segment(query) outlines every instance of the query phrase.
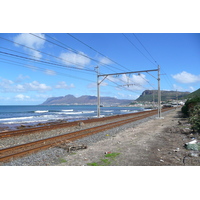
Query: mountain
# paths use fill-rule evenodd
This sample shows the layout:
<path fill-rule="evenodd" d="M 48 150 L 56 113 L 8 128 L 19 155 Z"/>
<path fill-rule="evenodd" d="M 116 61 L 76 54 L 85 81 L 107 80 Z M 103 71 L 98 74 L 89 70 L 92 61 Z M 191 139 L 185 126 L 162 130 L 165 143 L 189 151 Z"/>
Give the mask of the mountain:
<path fill-rule="evenodd" d="M 166 91 L 162 90 L 161 93 L 161 101 L 165 101 L 174 100 L 176 99 L 176 95 L 178 95 L 178 99 L 182 99 L 186 97 L 186 96 L 191 93 L 187 92 L 173 91 Z M 158 91 L 156 90 L 145 90 L 136 101 L 153 101 L 153 92 L 154 94 L 154 101 L 157 101 L 158 99 Z"/>
<path fill-rule="evenodd" d="M 200 96 L 200 87 L 199 89 L 191 93 L 184 97 L 187 99 L 190 98 L 197 96 Z"/>
<path fill-rule="evenodd" d="M 92 96 L 86 95 L 79 97 L 76 98 L 75 96 L 71 95 L 68 95 L 59 97 L 54 97 L 48 98 L 44 103 L 43 101 L 42 105 L 78 105 L 96 105 L 97 103 L 97 98 L 96 96 Z M 130 104 L 133 100 L 122 99 L 118 99 L 113 97 L 101 97 L 100 99 L 101 105 L 115 105 Z"/>

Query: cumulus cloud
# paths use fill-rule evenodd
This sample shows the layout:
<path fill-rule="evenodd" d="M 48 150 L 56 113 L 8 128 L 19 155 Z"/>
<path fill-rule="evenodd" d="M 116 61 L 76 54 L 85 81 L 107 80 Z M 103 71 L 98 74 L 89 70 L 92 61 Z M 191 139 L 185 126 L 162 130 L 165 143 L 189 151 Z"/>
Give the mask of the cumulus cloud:
<path fill-rule="evenodd" d="M 51 90 L 52 90 L 52 88 L 43 83 L 39 83 L 38 81 L 34 81 L 29 83 L 20 84 L 16 84 L 16 83 L 10 80 L 6 79 L 2 79 L 0 82 L 0 87 L 2 92 L 22 92 L 35 91 L 40 93 L 41 92 L 45 92 Z"/>
<path fill-rule="evenodd" d="M 30 77 L 29 76 L 25 76 L 21 74 L 16 78 L 15 82 L 19 83 L 20 82 L 24 81 L 25 79 L 29 79 Z"/>
<path fill-rule="evenodd" d="M 20 34 L 15 37 L 14 38 L 14 42 L 27 46 L 34 49 L 39 50 L 43 48 L 44 46 L 45 40 L 43 40 L 39 38 L 34 36 L 27 33 L 23 33 L 21 34 Z M 39 60 L 42 56 L 42 54 L 40 52 L 32 50 L 33 49 L 29 49 L 24 47 L 24 50 L 27 51 L 33 56 L 37 57 Z M 45 35 L 40 33 L 35 33 L 35 35 L 36 35 L 44 39 L 45 39 Z M 16 46 L 20 47 L 21 46 L 16 44 Z"/>
<path fill-rule="evenodd" d="M 19 94 L 14 97 L 16 98 L 14 99 L 23 101 L 31 98 L 30 97 L 30 96 L 25 95 L 21 94 Z"/>
<path fill-rule="evenodd" d="M 125 74 L 124 73 L 121 77 L 109 76 L 108 79 L 109 80 L 116 83 L 121 86 L 126 87 L 132 90 L 142 90 L 145 88 L 143 87 L 147 82 L 148 80 L 146 78 L 144 74 L 137 75 L 133 74 L 134 75 L 129 76 Z"/>
<path fill-rule="evenodd" d="M 108 65 L 113 63 L 111 60 L 105 57 L 100 57 L 102 58 L 98 58 L 99 62 L 101 62 L 101 65 L 103 63 Z"/>
<path fill-rule="evenodd" d="M 46 69 L 45 72 L 45 74 L 53 76 L 56 75 L 56 72 L 52 70 Z"/>
<path fill-rule="evenodd" d="M 62 81 L 58 83 L 55 87 L 55 88 L 60 89 L 70 89 L 75 87 L 74 84 L 67 85 L 65 81 Z"/>
<path fill-rule="evenodd" d="M 172 76 L 176 81 L 180 83 L 184 83 L 186 84 L 191 83 L 200 82 L 200 75 L 196 75 L 189 73 L 185 71 L 182 72 L 175 75 L 172 75 Z"/>
<path fill-rule="evenodd" d="M 72 52 L 68 52 L 66 53 L 62 53 L 60 54 L 60 58 L 61 58 L 63 63 L 67 65 L 73 66 L 80 67 L 82 68 L 90 63 L 90 59 L 86 57 L 82 56 L 82 55 L 85 55 L 85 56 L 87 55 L 82 52 L 78 52 L 81 53 L 79 54 L 77 54 Z M 81 56 L 80 54 L 81 54 L 82 54 Z"/>

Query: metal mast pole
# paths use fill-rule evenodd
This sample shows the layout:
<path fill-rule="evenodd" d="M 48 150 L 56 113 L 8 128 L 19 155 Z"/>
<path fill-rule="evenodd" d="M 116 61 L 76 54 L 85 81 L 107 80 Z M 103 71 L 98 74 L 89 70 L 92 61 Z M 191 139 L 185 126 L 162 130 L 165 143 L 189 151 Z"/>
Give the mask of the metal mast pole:
<path fill-rule="evenodd" d="M 99 74 L 99 68 L 97 65 L 96 69 L 97 67 L 97 116 L 99 119 L 100 115 L 100 89 Z"/>
<path fill-rule="evenodd" d="M 158 64 L 158 118 L 161 118 L 161 97 L 160 84 L 160 67 Z"/>

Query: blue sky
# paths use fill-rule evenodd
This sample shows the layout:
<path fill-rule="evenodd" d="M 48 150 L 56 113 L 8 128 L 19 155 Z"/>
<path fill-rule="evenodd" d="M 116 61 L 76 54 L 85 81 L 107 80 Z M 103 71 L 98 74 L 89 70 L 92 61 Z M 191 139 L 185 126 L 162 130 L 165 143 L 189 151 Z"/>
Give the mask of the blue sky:
<path fill-rule="evenodd" d="M 9 33 L 11 34 L 0 33 L 0 65 L 1 69 L 0 78 L 0 105 L 33 105 L 41 103 L 50 97 L 64 96 L 68 94 L 72 94 L 78 97 L 82 95 L 96 95 L 97 88 L 96 83 L 97 75 L 94 68 L 99 65 L 99 70 L 101 74 L 106 74 L 145 70 L 157 69 L 158 63 L 161 68 L 161 89 L 166 90 L 193 91 L 200 88 L 200 34 L 194 33 L 190 33 L 186 34 L 182 33 L 146 33 L 140 34 L 124 33 L 90 33 L 69 33 L 33 33 L 34 35 L 27 33 Z M 146 73 L 116 76 L 108 76 L 101 84 L 101 96 L 110 96 L 120 98 L 135 99 L 146 89 L 157 89 L 157 80 L 150 75 L 157 77 L 157 72 L 151 72 L 151 75 Z"/>

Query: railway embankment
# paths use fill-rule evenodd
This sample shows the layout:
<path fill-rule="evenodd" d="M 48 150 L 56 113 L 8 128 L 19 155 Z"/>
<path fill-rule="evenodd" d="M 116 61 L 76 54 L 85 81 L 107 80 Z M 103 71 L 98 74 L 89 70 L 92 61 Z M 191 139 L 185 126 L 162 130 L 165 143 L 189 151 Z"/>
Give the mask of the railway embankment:
<path fill-rule="evenodd" d="M 187 118 L 183 118 L 180 108 L 178 109 L 169 111 L 163 114 L 164 118 L 162 119 L 151 118 L 144 122 L 132 125 L 117 131 L 117 133 L 109 132 L 105 135 L 105 139 L 92 144 L 86 149 L 73 154 L 63 156 L 63 162 L 57 165 L 68 166 L 108 166 L 199 166 L 200 162 L 199 151 L 187 150 L 184 145 L 198 137 L 191 130 Z"/>
<path fill-rule="evenodd" d="M 189 151 L 184 148 L 184 144 L 194 138 L 194 135 L 189 131 L 189 125 L 186 119 L 182 118 L 180 113 L 180 109 L 176 110 L 171 110 L 163 113 L 164 119 L 156 119 L 155 115 L 146 118 L 122 125 L 122 126 L 103 131 L 87 137 L 71 142 L 66 145 L 58 145 L 54 147 L 5 163 L 1 163 L 1 165 L 10 166 L 44 166 L 48 165 L 65 166 L 135 166 L 142 166 L 179 165 L 199 165 L 199 161 L 198 152 Z M 36 133 L 28 135 L 1 139 L 1 144 L 6 145 L 6 142 L 2 143 L 3 140 L 7 142 L 7 146 L 13 145 L 13 141 L 19 141 L 19 144 L 23 139 L 34 137 L 37 135 L 41 137 L 49 137 L 50 133 L 54 135 L 63 133 L 72 129 L 83 129 L 91 125 L 82 123 L 77 126 L 57 129 L 50 131 Z"/>

